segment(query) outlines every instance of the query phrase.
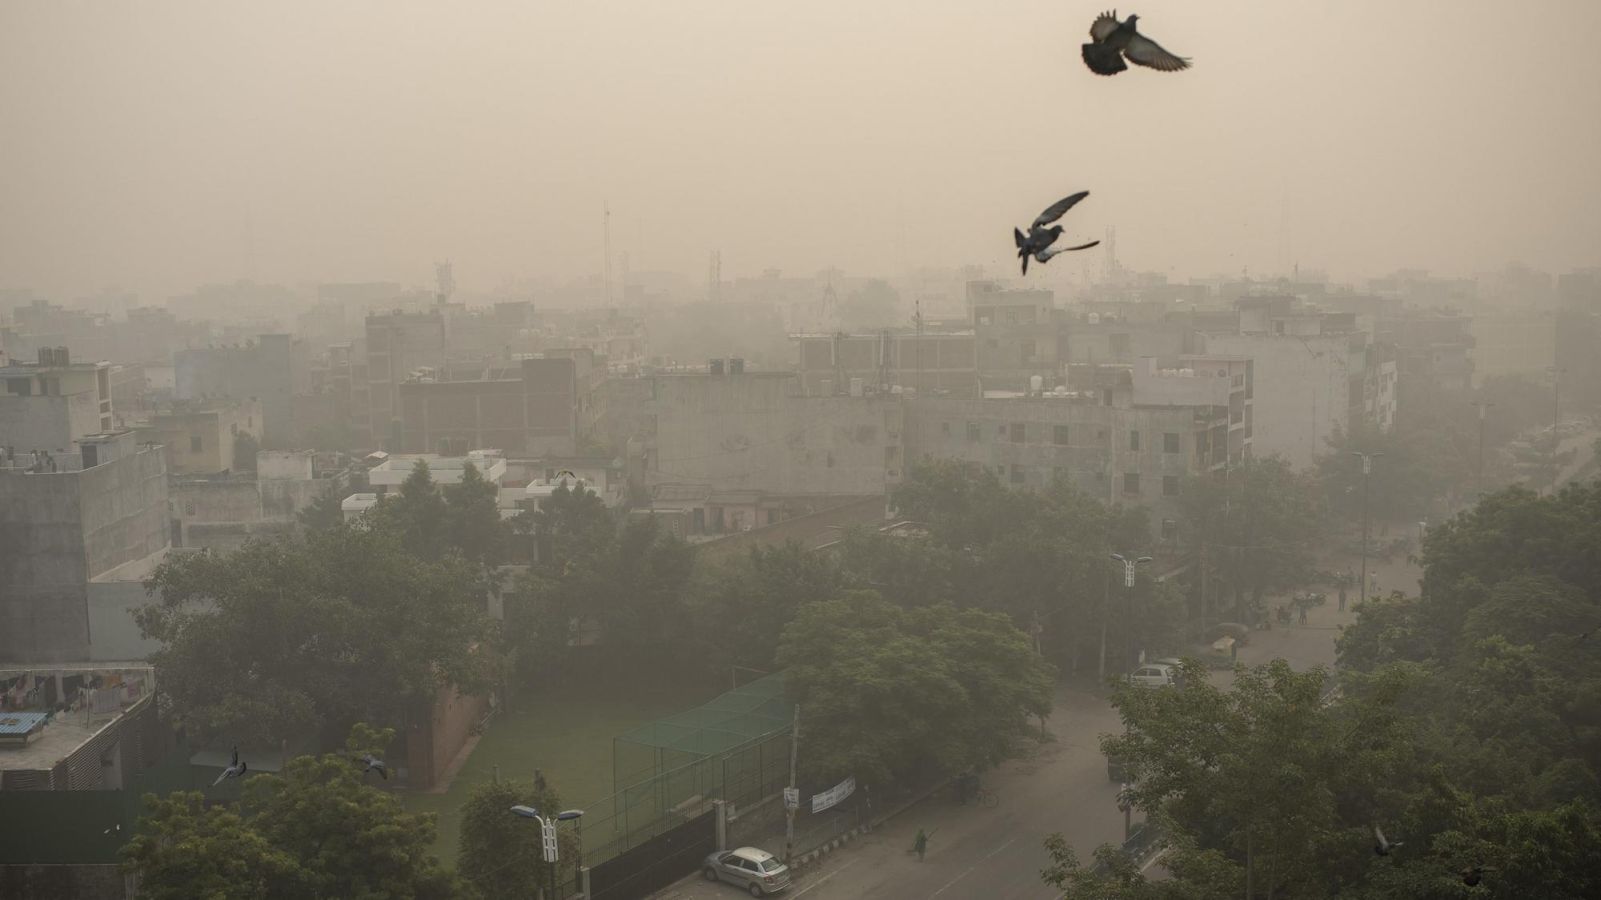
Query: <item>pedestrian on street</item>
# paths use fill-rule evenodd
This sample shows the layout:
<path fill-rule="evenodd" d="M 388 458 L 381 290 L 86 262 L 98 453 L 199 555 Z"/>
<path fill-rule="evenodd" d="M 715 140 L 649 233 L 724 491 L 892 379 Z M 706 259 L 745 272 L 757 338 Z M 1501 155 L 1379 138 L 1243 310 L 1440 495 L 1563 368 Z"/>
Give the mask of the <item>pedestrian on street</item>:
<path fill-rule="evenodd" d="M 924 861 L 929 835 L 920 827 L 914 840 L 912 851 L 918 855 L 920 862 Z"/>
<path fill-rule="evenodd" d="M 1308 604 L 1303 601 L 1297 603 L 1298 608 L 1299 624 L 1303 626 L 1308 625 Z"/>

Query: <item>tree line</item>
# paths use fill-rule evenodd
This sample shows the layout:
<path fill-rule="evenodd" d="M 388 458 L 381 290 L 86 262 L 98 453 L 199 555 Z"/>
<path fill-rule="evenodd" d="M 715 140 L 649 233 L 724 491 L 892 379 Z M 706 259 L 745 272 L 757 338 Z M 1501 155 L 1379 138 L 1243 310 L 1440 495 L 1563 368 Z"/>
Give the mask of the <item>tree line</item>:
<path fill-rule="evenodd" d="M 1177 691 L 1120 691 L 1115 700 L 1126 730 L 1103 740 L 1104 751 L 1122 761 L 1133 778 L 1133 803 L 1168 835 L 1167 880 L 1150 880 L 1116 849 L 1102 846 L 1087 865 L 1057 836 L 1046 842 L 1053 860 L 1043 879 L 1078 896 L 1125 900 L 1351 897 L 1385 900 L 1481 897 L 1579 898 L 1601 896 L 1601 622 L 1601 481 L 1543 497 L 1517 486 L 1493 494 L 1430 533 L 1421 549 L 1425 573 L 1418 595 L 1393 594 L 1358 604 L 1356 622 L 1338 638 L 1338 694 L 1327 693 L 1327 672 L 1295 673 L 1281 662 L 1239 672 L 1227 691 L 1195 677 Z"/>

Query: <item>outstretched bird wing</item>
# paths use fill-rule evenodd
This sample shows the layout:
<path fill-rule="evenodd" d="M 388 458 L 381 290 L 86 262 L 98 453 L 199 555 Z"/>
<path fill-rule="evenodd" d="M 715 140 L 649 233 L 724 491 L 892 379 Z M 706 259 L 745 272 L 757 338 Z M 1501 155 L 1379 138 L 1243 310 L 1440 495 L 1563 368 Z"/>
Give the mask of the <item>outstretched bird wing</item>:
<path fill-rule="evenodd" d="M 1373 828 L 1373 832 L 1376 842 L 1381 846 L 1388 846 L 1389 843 L 1384 834 L 1379 826 L 1375 825 Z"/>
<path fill-rule="evenodd" d="M 1066 252 L 1088 249 L 1098 245 L 1100 241 L 1096 240 L 1083 244 L 1070 247 L 1056 247 L 1042 251 L 1038 255 L 1039 261 L 1044 262 L 1056 255 Z"/>
<path fill-rule="evenodd" d="M 1040 228 L 1050 224 L 1059 219 L 1076 204 L 1088 196 L 1089 191 L 1082 191 L 1062 199 L 1045 210 L 1037 217 L 1033 224 L 1033 228 Z"/>
<path fill-rule="evenodd" d="M 1120 26 L 1115 11 L 1109 12 L 1103 12 L 1093 21 L 1089 34 L 1096 43 L 1103 42 Z"/>
<path fill-rule="evenodd" d="M 1158 44 L 1142 35 L 1136 34 L 1123 51 L 1128 60 L 1142 66 L 1162 71 L 1179 71 L 1187 68 L 1191 65 L 1188 60 L 1177 56 L 1167 51 Z"/>

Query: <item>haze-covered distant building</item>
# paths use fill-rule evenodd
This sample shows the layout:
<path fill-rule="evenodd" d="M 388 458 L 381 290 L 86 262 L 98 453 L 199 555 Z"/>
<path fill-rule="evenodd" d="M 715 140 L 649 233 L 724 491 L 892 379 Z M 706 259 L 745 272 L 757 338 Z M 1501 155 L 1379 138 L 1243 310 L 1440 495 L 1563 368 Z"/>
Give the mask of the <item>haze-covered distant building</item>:
<path fill-rule="evenodd" d="M 37 362 L 16 362 L 0 367 L 0 446 L 28 450 L 63 450 L 79 438 L 112 430 L 114 418 L 110 364 L 102 362 L 73 362 L 68 349 L 63 348 L 39 348 Z"/>
<path fill-rule="evenodd" d="M 240 401 L 255 399 L 261 406 L 261 429 L 258 433 L 262 446 L 275 449 L 290 448 L 293 437 L 293 405 L 295 395 L 309 389 L 309 365 L 304 346 L 287 334 L 262 334 L 252 342 L 234 345 L 187 349 L 174 354 L 175 399 L 182 401 L 208 401 L 224 398 Z"/>
<path fill-rule="evenodd" d="M 149 650 L 138 651 L 137 631 L 127 611 L 145 601 L 141 580 L 169 547 L 167 470 L 161 446 L 140 443 L 131 431 L 82 436 L 67 452 L 50 454 L 46 466 L 33 459 L 12 458 L 0 467 L 0 663 L 74 661 L 136 658 Z"/>
<path fill-rule="evenodd" d="M 208 402 L 178 403 L 155 413 L 138 428 L 145 439 L 163 446 L 167 455 L 169 472 L 180 475 L 225 473 L 253 468 L 255 447 L 246 445 L 253 458 L 243 461 L 235 459 L 241 436 L 248 436 L 259 446 L 263 417 L 261 404 L 254 399 L 239 401 L 218 399 Z"/>

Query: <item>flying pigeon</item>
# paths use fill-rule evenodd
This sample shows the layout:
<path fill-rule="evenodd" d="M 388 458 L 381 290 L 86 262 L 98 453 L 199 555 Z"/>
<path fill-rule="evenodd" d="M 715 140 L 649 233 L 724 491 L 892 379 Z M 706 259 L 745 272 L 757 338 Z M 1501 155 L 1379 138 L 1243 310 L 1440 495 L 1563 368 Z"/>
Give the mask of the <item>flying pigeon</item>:
<path fill-rule="evenodd" d="M 1161 71 L 1177 71 L 1189 68 L 1189 60 L 1173 55 L 1153 41 L 1137 32 L 1138 15 L 1130 14 L 1125 21 L 1119 22 L 1114 11 L 1109 13 L 1103 12 L 1093 23 L 1089 33 L 1093 42 L 1082 45 L 1083 59 L 1092 72 L 1106 77 L 1128 69 L 1124 60 Z"/>
<path fill-rule="evenodd" d="M 387 770 L 385 762 L 377 758 L 372 753 L 367 753 L 357 759 L 364 764 L 363 775 L 376 770 L 384 780 L 387 780 Z"/>
<path fill-rule="evenodd" d="M 1404 842 L 1389 842 L 1379 826 L 1375 825 L 1373 828 L 1373 833 L 1375 838 L 1374 851 L 1378 856 L 1388 856 L 1396 848 L 1402 846 Z"/>
<path fill-rule="evenodd" d="M 240 761 L 236 745 L 232 750 L 231 765 L 223 771 L 213 783 L 213 787 L 220 785 L 225 779 L 242 777 L 247 772 L 247 764 Z"/>
<path fill-rule="evenodd" d="M 1462 870 L 1462 880 L 1463 884 L 1469 887 L 1476 887 L 1481 883 L 1484 873 L 1495 870 L 1491 866 L 1473 865 Z"/>
<path fill-rule="evenodd" d="M 1072 247 L 1051 248 L 1064 229 L 1059 225 L 1051 225 L 1063 216 L 1076 204 L 1088 196 L 1089 191 L 1081 191 L 1065 198 L 1050 206 L 1035 219 L 1026 235 L 1021 230 L 1014 228 L 1014 238 L 1019 258 L 1022 262 L 1022 273 L 1026 275 L 1030 256 L 1042 264 L 1054 256 L 1063 252 L 1086 249 L 1096 246 L 1099 240 Z"/>

